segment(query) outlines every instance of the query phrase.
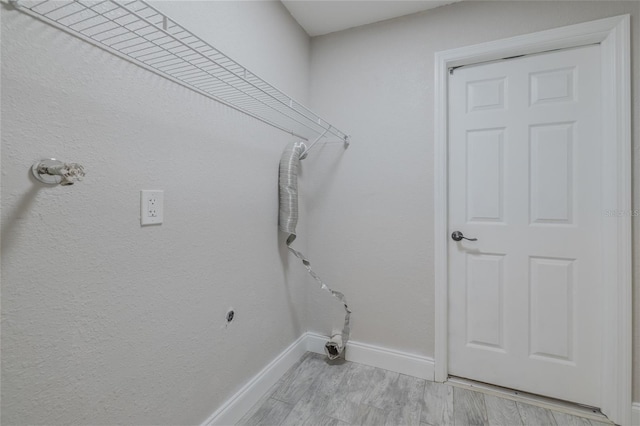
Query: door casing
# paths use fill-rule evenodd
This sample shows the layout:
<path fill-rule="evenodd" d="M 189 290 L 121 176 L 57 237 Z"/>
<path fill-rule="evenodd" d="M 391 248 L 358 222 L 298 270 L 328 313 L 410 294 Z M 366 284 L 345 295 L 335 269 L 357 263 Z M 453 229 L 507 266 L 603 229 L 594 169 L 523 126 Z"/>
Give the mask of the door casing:
<path fill-rule="evenodd" d="M 451 68 L 522 55 L 599 43 L 601 47 L 602 109 L 602 167 L 603 173 L 602 198 L 605 209 L 619 213 L 620 217 L 611 217 L 602 212 L 603 246 L 601 252 L 603 263 L 603 281 L 608 283 L 603 301 L 603 339 L 601 409 L 615 423 L 624 425 L 631 424 L 632 388 L 632 210 L 630 35 L 630 14 L 613 17 L 475 45 L 435 53 L 434 183 L 435 305 L 435 381 L 446 382 L 448 375 L 448 254 L 449 235 L 448 219 L 448 73 Z"/>

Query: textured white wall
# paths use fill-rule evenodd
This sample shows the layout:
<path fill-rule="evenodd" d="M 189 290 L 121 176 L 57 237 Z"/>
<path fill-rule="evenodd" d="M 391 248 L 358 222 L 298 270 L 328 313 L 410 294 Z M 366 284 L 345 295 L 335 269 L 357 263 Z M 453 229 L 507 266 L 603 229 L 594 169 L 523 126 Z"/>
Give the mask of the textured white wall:
<path fill-rule="evenodd" d="M 289 137 L 2 5 L 2 422 L 9 424 L 131 424 L 194 424 L 200 422 L 308 327 L 322 333 L 341 324 L 341 306 L 315 287 L 309 292 L 308 321 L 299 306 L 306 298 L 301 267 L 282 250 L 276 229 L 277 195 L 275 181 L 279 154 Z M 314 39 L 312 63 L 312 101 L 319 112 L 354 135 L 354 144 L 346 152 L 338 145 L 322 145 L 303 163 L 303 207 L 310 210 L 309 254 L 315 268 L 330 285 L 345 292 L 354 311 L 353 339 L 425 355 L 433 355 L 432 171 L 433 55 L 435 51 L 623 13 L 632 13 L 634 41 L 640 5 L 635 2 L 540 3 L 518 2 L 471 2 Z M 304 102 L 308 96 L 309 40 L 278 2 L 157 2 L 157 6 L 277 86 Z M 89 173 L 85 181 L 70 188 L 42 188 L 29 177 L 28 169 L 34 160 L 47 155 L 84 163 Z M 140 189 L 165 189 L 165 224 L 160 227 L 139 228 L 139 193 Z M 237 319 L 226 329 L 223 318 L 228 306 L 236 307 Z M 638 54 L 634 56 L 635 117 L 638 110 Z M 636 364 L 640 365 L 640 315 L 636 314 Z M 635 400 L 640 399 L 640 373 L 635 372 Z M 304 252 L 305 238 L 295 241 Z M 640 313 L 640 294 L 634 296 Z M 637 124 L 633 131 L 639 148 Z"/>
<path fill-rule="evenodd" d="M 640 57 L 638 53 L 640 2 L 474 2 L 457 3 L 427 12 L 312 39 L 311 82 L 311 105 L 329 120 L 352 134 L 354 142 L 345 154 L 337 145 L 327 145 L 308 160 L 313 163 L 307 198 L 309 230 L 309 255 L 328 282 L 347 296 L 353 311 L 352 339 L 433 357 L 434 344 L 433 199 L 433 60 L 435 52 L 448 49 L 626 13 L 632 13 L 634 101 L 634 147 L 639 150 Z M 332 309 L 322 294 L 314 291 L 310 296 L 309 323 L 312 329 L 321 331 L 338 321 L 329 322 L 325 310 Z M 640 227 L 636 225 L 635 338 L 635 367 L 640 365 Z M 640 172 L 635 170 L 635 206 L 640 209 Z M 635 372 L 635 400 L 640 400 L 640 367 Z M 635 156 L 635 164 L 640 166 L 640 158 Z"/>
<path fill-rule="evenodd" d="M 279 240 L 277 229 L 277 169 L 281 151 L 291 137 L 1 4 L 2 12 L 2 424 L 199 424 L 306 329 L 303 308 L 306 290 L 300 284 L 303 269 L 291 263 Z M 157 5 L 167 13 L 300 100 L 306 101 L 308 85 L 309 39 L 279 2 L 176 2 Z M 88 174 L 84 181 L 71 187 L 43 187 L 30 176 L 29 169 L 34 160 L 51 156 L 85 165 Z M 139 227 L 139 189 L 165 190 L 165 223 L 158 227 Z M 237 311 L 235 321 L 225 328 L 225 311 L 232 305 Z"/>

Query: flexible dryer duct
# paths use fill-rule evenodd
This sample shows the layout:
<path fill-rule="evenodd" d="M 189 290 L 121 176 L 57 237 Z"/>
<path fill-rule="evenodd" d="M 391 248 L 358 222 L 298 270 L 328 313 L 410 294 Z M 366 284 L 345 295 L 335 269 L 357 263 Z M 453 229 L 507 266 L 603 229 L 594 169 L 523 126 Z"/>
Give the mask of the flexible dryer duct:
<path fill-rule="evenodd" d="M 297 177 L 300 164 L 301 156 L 306 150 L 305 144 L 301 142 L 291 142 L 285 149 L 281 157 L 279 168 L 279 229 L 288 234 L 286 242 L 289 251 L 302 261 L 308 272 L 320 285 L 322 289 L 330 293 L 343 303 L 345 311 L 344 325 L 341 334 L 334 334 L 325 345 L 325 351 L 329 359 L 333 360 L 340 357 L 343 353 L 349 338 L 350 330 L 350 316 L 351 312 L 344 296 L 341 292 L 334 291 L 327 286 L 311 268 L 309 260 L 300 252 L 290 246 L 296 238 L 296 227 L 298 219 L 298 192 Z"/>

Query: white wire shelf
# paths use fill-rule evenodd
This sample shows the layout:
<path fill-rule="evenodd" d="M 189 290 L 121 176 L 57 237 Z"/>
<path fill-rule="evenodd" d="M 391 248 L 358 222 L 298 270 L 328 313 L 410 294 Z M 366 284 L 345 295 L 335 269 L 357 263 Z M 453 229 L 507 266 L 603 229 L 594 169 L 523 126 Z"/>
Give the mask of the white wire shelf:
<path fill-rule="evenodd" d="M 224 54 L 165 15 L 143 0 L 116 1 L 106 0 L 8 0 L 19 10 L 26 13 L 135 63 L 153 72 L 279 129 L 306 140 L 314 139 L 326 132 L 349 144 L 349 136 Z"/>

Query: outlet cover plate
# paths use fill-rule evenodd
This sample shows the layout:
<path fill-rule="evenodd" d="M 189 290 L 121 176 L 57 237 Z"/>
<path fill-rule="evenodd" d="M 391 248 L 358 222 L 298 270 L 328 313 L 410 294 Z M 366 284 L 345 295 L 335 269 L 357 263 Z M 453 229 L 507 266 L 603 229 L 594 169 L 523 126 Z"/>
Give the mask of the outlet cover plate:
<path fill-rule="evenodd" d="M 141 190 L 141 212 L 140 210 L 141 225 L 155 225 L 163 223 L 163 204 L 164 192 L 161 190 Z"/>

